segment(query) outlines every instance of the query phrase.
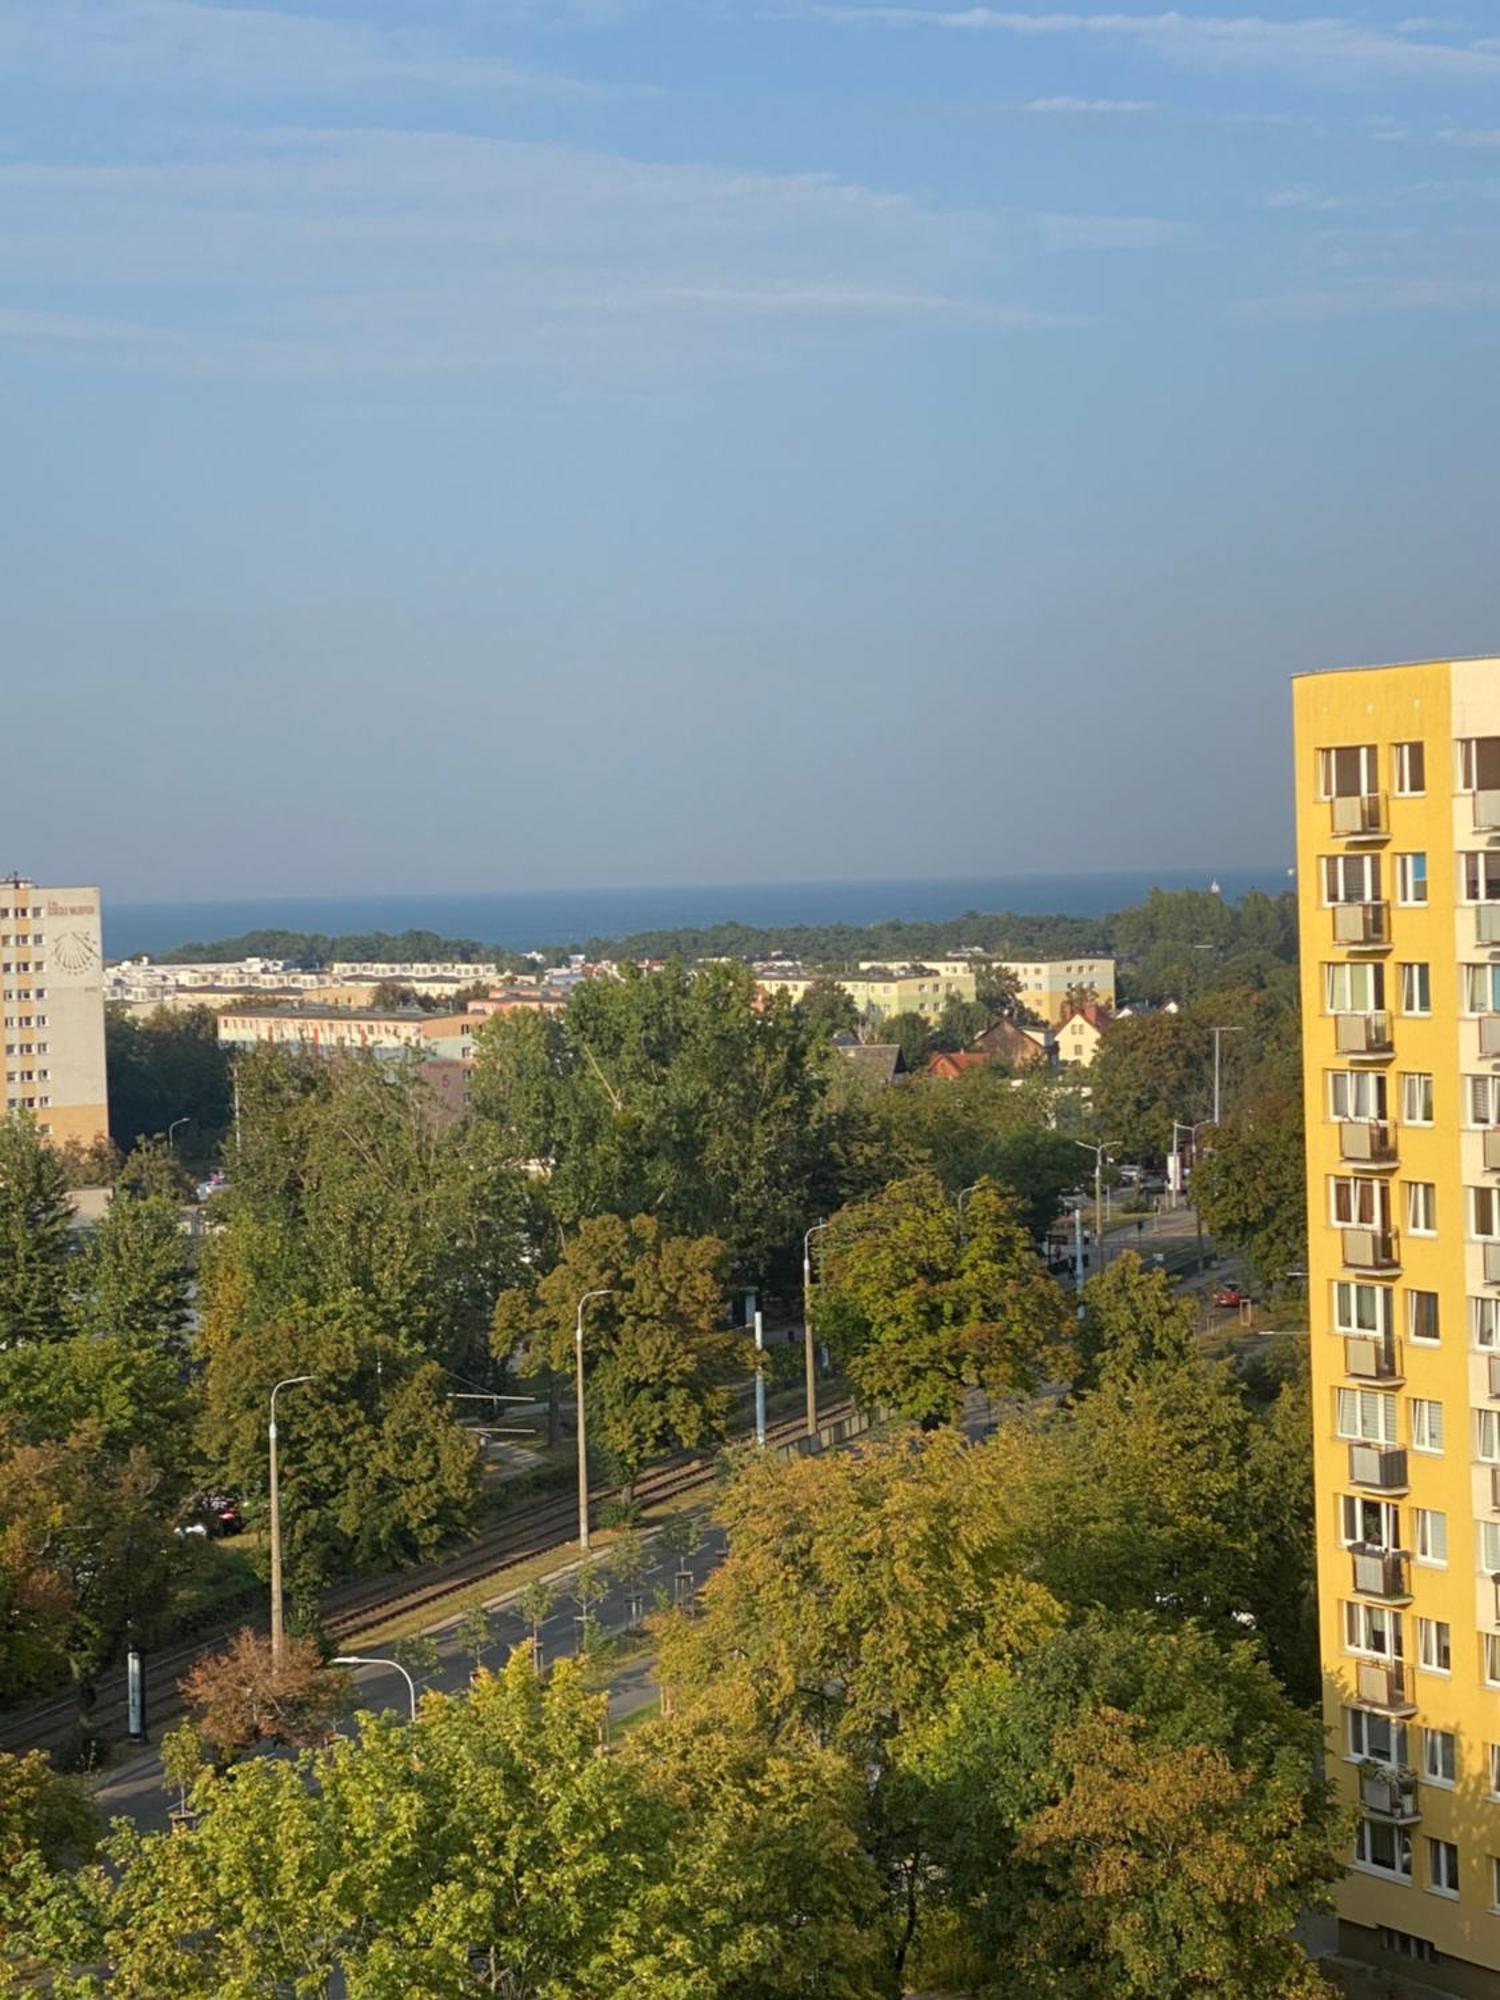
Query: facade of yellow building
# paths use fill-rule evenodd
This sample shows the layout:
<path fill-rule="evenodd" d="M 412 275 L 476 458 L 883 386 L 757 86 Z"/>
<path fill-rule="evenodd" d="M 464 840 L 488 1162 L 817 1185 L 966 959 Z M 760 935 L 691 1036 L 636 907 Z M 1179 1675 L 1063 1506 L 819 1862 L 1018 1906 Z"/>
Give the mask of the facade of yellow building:
<path fill-rule="evenodd" d="M 1041 961 L 1000 961 L 1000 969 L 1014 975 L 1018 982 L 1018 998 L 1022 1006 L 1037 1019 L 1055 1027 L 1061 1022 L 1069 1006 L 1069 995 L 1081 990 L 1096 1002 L 1112 1011 L 1116 1001 L 1116 963 L 1112 957 L 1092 957 Z"/>
<path fill-rule="evenodd" d="M 1361 1817 L 1339 1903 L 1343 1948 L 1393 1971 L 1464 1996 L 1500 1994 L 1500 659 L 1315 673 L 1293 683 L 1309 1214 L 1309 1273 L 1321 1643 L 1330 1772 Z"/>
<path fill-rule="evenodd" d="M 75 1141 L 87 1146 L 108 1135 L 108 1119 L 105 1065 L 100 899 L 98 887 L 43 888 L 18 875 L 0 879 L 0 993 L 3 997 L 4 1112 L 30 1112 L 43 1136 L 60 1145 Z"/>

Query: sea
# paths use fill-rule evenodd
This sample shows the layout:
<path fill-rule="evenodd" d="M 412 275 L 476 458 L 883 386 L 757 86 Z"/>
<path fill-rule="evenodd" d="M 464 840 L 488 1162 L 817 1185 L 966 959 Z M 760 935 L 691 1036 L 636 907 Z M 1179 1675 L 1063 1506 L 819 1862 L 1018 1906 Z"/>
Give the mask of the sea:
<path fill-rule="evenodd" d="M 1217 887 L 1229 901 L 1257 888 L 1273 893 L 1290 886 L 1287 867 L 1147 870 L 920 879 L 648 886 L 530 891 L 399 893 L 375 896 L 300 895 L 220 900 L 103 903 L 105 956 L 116 959 L 145 953 L 162 958 L 184 944 L 221 940 L 264 928 L 342 935 L 421 928 L 514 951 L 583 944 L 589 940 L 622 938 L 645 931 L 735 922 L 757 927 L 889 921 L 945 921 L 971 912 L 1006 911 L 1096 916 L 1142 901 L 1151 888 Z"/>

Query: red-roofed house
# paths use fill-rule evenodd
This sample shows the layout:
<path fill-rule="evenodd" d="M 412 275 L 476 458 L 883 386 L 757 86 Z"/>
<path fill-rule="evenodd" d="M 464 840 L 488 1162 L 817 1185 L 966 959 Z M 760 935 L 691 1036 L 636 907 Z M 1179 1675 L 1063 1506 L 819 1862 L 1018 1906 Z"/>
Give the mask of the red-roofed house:
<path fill-rule="evenodd" d="M 1055 1031 L 1058 1059 L 1061 1064 L 1086 1068 L 1091 1067 L 1101 1042 L 1112 1023 L 1113 1017 L 1107 1008 L 1096 1002 L 1086 1002 L 1068 1010 Z"/>

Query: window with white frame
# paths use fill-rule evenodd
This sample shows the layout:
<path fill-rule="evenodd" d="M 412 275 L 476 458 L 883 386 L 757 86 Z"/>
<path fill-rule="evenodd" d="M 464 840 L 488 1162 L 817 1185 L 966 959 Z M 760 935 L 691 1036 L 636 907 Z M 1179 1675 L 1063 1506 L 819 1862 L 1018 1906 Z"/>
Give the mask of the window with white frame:
<path fill-rule="evenodd" d="M 1380 877 L 1379 856 L 1366 853 L 1350 853 L 1324 856 L 1322 867 L 1323 891 L 1326 905 L 1380 901 Z"/>
<path fill-rule="evenodd" d="M 1488 1075 L 1471 1075 L 1465 1078 L 1465 1104 L 1470 1125 L 1487 1128 L 1500 1122 L 1500 1076 Z"/>
<path fill-rule="evenodd" d="M 1398 853 L 1395 858 L 1397 903 L 1408 907 L 1426 905 L 1428 901 L 1428 880 L 1427 857 L 1425 852 Z"/>
<path fill-rule="evenodd" d="M 1447 1567 L 1447 1518 L 1445 1512 L 1418 1507 L 1414 1512 L 1414 1540 L 1417 1561 L 1425 1566 Z"/>
<path fill-rule="evenodd" d="M 1491 1797 L 1500 1797 L 1500 1743 L 1490 1743 L 1487 1747 L 1487 1760 L 1488 1790 Z"/>
<path fill-rule="evenodd" d="M 1408 1125 L 1431 1125 L 1434 1121 L 1434 1087 L 1432 1074 L 1425 1072 L 1407 1072 L 1401 1077 L 1402 1099 L 1402 1122 Z"/>
<path fill-rule="evenodd" d="M 1362 1760 L 1369 1759 L 1388 1767 L 1404 1767 L 1408 1761 L 1408 1733 L 1405 1725 L 1390 1718 L 1359 1709 L 1345 1708 L 1346 1736 L 1349 1757 Z"/>
<path fill-rule="evenodd" d="M 1396 1660 L 1402 1658 L 1401 1621 L 1399 1614 L 1382 1605 L 1346 1601 L 1343 1606 L 1346 1651 L 1382 1660 Z"/>
<path fill-rule="evenodd" d="M 1500 1521 L 1482 1518 L 1476 1522 L 1476 1533 L 1481 1571 L 1493 1577 L 1500 1576 Z"/>
<path fill-rule="evenodd" d="M 1491 1855 L 1489 1859 L 1491 1910 L 1500 1911 L 1500 1857 Z"/>
<path fill-rule="evenodd" d="M 1329 1110 L 1330 1118 L 1337 1122 L 1377 1122 L 1386 1119 L 1387 1092 L 1385 1075 L 1377 1070 L 1353 1071 L 1335 1070 L 1327 1073 Z"/>
<path fill-rule="evenodd" d="M 1428 1887 L 1435 1892 L 1455 1898 L 1459 1893 L 1459 1850 L 1455 1843 L 1439 1838 L 1428 1836 L 1426 1842 L 1428 1861 Z"/>
<path fill-rule="evenodd" d="M 1336 1391 L 1336 1415 L 1337 1435 L 1343 1439 L 1361 1442 L 1395 1444 L 1397 1437 L 1397 1400 L 1394 1395 L 1372 1390 L 1340 1388 Z"/>
<path fill-rule="evenodd" d="M 1319 797 L 1326 800 L 1341 796 L 1365 796 L 1378 790 L 1378 755 L 1376 746 L 1367 744 L 1319 749 L 1317 753 Z"/>
<path fill-rule="evenodd" d="M 1430 1399 L 1412 1397 L 1410 1401 L 1411 1435 L 1412 1448 L 1416 1451 L 1434 1455 L 1441 1454 L 1444 1448 L 1443 1403 Z"/>
<path fill-rule="evenodd" d="M 1481 1462 L 1489 1464 L 1500 1464 L 1500 1410 L 1489 1408 L 1477 1408 L 1472 1413 L 1474 1422 L 1475 1452 Z"/>
<path fill-rule="evenodd" d="M 1440 1339 L 1440 1314 L 1439 1295 L 1435 1292 L 1412 1288 L 1407 1290 L 1407 1331 L 1409 1339 L 1421 1344 L 1437 1345 Z"/>
<path fill-rule="evenodd" d="M 1335 1328 L 1337 1332 L 1384 1336 L 1391 1330 L 1393 1287 L 1339 1279 L 1333 1286 L 1333 1312 Z"/>
<path fill-rule="evenodd" d="M 1500 1189 L 1489 1185 L 1480 1185 L 1469 1188 L 1469 1202 L 1471 1234 L 1474 1239 L 1480 1241 L 1500 1240 Z"/>
<path fill-rule="evenodd" d="M 1441 1785 L 1452 1785 L 1456 1783 L 1456 1736 L 1454 1732 L 1424 1727 L 1422 1731 L 1422 1760 L 1421 1775 L 1426 1782 Z"/>
<path fill-rule="evenodd" d="M 1405 1184 L 1406 1202 L 1406 1226 L 1413 1235 L 1435 1235 L 1437 1231 L 1436 1208 L 1436 1185 L 1422 1181 L 1410 1181 Z"/>
<path fill-rule="evenodd" d="M 1402 1013 L 1409 1016 L 1425 1016 L 1431 1013 L 1430 966 L 1425 962 L 1404 962 L 1399 968 Z"/>
<path fill-rule="evenodd" d="M 1482 1635 L 1482 1658 L 1485 1684 L 1493 1687 L 1500 1686 L 1500 1633 L 1487 1632 Z"/>
<path fill-rule="evenodd" d="M 1330 1223 L 1338 1227 L 1389 1228 L 1390 1202 L 1387 1182 L 1366 1176 L 1329 1176 Z"/>
<path fill-rule="evenodd" d="M 1419 796 L 1425 794 L 1425 747 L 1422 741 L 1407 741 L 1393 745 L 1393 789 L 1399 797 Z"/>
<path fill-rule="evenodd" d="M 1395 1551 L 1401 1547 L 1399 1528 L 1399 1507 L 1394 1503 L 1359 1495 L 1340 1495 L 1340 1534 L 1343 1545 L 1381 1551 Z"/>
<path fill-rule="evenodd" d="M 1486 1014 L 1500 1011 L 1500 963 L 1475 964 L 1467 963 L 1463 966 L 1465 1009 L 1469 1014 Z M 1328 1011 L 1340 1011 L 1331 1007 Z"/>
<path fill-rule="evenodd" d="M 1406 1828 L 1386 1821 L 1361 1818 L 1356 1829 L 1355 1860 L 1357 1866 L 1408 1882 L 1412 1879 L 1412 1855 L 1410 1834 Z"/>
<path fill-rule="evenodd" d="M 1500 900 L 1500 854 L 1487 851 L 1470 851 L 1461 855 L 1461 889 L 1463 900 L 1469 903 L 1479 903 Z"/>
<path fill-rule="evenodd" d="M 1457 746 L 1456 789 L 1465 792 L 1500 788 L 1500 737 L 1459 739 Z M 1335 772 L 1342 767 L 1334 766 Z"/>
<path fill-rule="evenodd" d="M 1468 1301 L 1471 1339 L 1475 1346 L 1484 1350 L 1500 1349 L 1500 1299 L 1487 1296 L 1471 1296 Z"/>
<path fill-rule="evenodd" d="M 1419 1617 L 1417 1621 L 1418 1629 L 1418 1665 L 1422 1670 L 1433 1673 L 1449 1674 L 1452 1666 L 1451 1645 L 1451 1628 L 1447 1621 Z"/>
<path fill-rule="evenodd" d="M 1325 1010 L 1331 1014 L 1348 1013 L 1368 1013 L 1383 1010 L 1385 1003 L 1384 967 L 1378 963 L 1352 962 L 1326 963 L 1324 967 Z"/>

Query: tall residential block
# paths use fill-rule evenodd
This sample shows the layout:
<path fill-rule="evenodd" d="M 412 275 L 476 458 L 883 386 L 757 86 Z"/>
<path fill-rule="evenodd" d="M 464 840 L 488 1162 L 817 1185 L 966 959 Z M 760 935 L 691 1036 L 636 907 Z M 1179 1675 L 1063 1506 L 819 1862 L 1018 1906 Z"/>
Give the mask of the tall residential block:
<path fill-rule="evenodd" d="M 1359 1819 L 1339 1902 L 1344 1949 L 1450 1993 L 1500 1994 L 1500 658 L 1315 673 L 1294 682 L 1309 1218 L 1309 1275 L 1321 1645 L 1331 1773 Z"/>
<path fill-rule="evenodd" d="M 108 1135 L 104 1037 L 100 896 L 97 887 L 45 888 L 17 875 L 0 879 L 0 992 L 3 996 L 3 1063 L 5 1112 L 29 1111 L 44 1135 L 60 1145 L 75 1140 L 87 1145 Z"/>

